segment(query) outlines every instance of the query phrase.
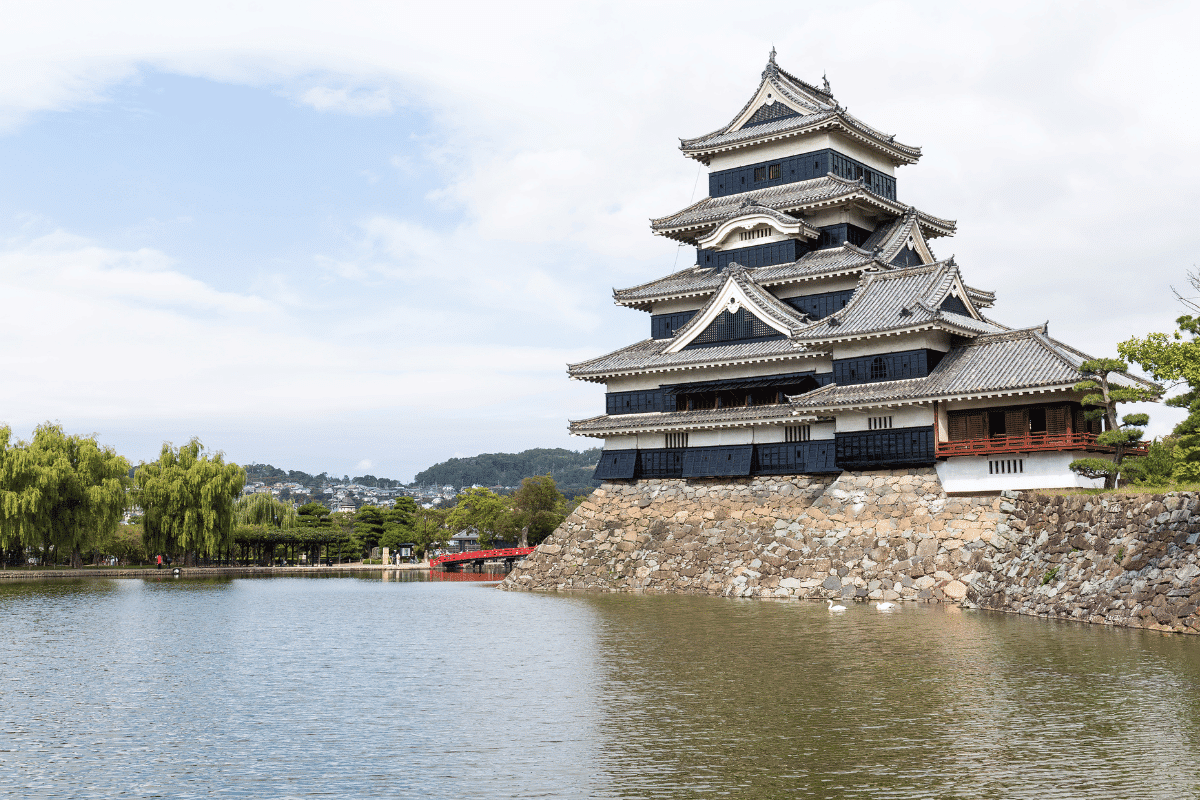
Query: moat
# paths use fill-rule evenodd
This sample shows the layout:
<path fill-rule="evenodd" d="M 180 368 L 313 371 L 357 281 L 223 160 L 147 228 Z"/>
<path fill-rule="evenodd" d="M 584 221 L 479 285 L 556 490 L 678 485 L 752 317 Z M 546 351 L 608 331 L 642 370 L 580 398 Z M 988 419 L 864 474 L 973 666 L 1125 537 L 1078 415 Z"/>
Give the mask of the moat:
<path fill-rule="evenodd" d="M 0 702 L 5 710 L 0 787 L 3 796 L 142 797 L 659 797 L 1200 797 L 1200 638 L 908 603 L 887 615 L 864 603 L 832 616 L 821 603 L 700 597 L 503 592 L 469 581 L 429 582 L 424 572 L 385 582 L 376 577 L 209 580 L 89 580 L 0 584 Z"/>

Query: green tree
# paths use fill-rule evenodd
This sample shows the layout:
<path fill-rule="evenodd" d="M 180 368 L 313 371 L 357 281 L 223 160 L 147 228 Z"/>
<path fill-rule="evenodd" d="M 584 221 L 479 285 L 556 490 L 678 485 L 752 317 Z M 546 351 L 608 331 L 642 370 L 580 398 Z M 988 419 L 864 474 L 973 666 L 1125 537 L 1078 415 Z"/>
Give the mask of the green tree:
<path fill-rule="evenodd" d="M 1183 483 L 1200 482 L 1200 317 L 1185 314 L 1177 319 L 1178 328 L 1173 334 L 1151 333 L 1143 338 L 1133 337 L 1119 344 L 1118 351 L 1122 357 L 1138 364 L 1156 380 L 1187 384 L 1187 391 L 1166 401 L 1167 405 L 1188 409 L 1188 416 L 1176 426 L 1172 433 L 1172 480 Z M 1191 274 L 1189 278 L 1198 289 L 1197 275 Z"/>
<path fill-rule="evenodd" d="M 0 529 L 5 537 L 15 534 L 25 546 L 40 547 L 44 558 L 69 552 L 73 568 L 82 567 L 82 551 L 114 535 L 127 504 L 128 461 L 109 448 L 100 446 L 93 437 L 66 434 L 61 426 L 46 423 L 37 427 L 29 444 L 10 447 L 8 429 L 3 429 L 1 450 L 4 524 Z"/>
<path fill-rule="evenodd" d="M 501 536 L 506 528 L 506 518 L 509 508 L 507 500 L 486 488 L 479 487 L 466 490 L 458 495 L 458 504 L 450 510 L 446 523 L 452 531 L 474 530 L 478 534 L 480 547 L 487 550 Z"/>
<path fill-rule="evenodd" d="M 1154 401 L 1160 394 L 1152 389 L 1115 383 L 1109 378 L 1115 374 L 1124 373 L 1128 368 L 1126 363 L 1117 359 L 1092 359 L 1079 366 L 1086 379 L 1075 385 L 1075 390 L 1086 393 L 1082 401 L 1083 405 L 1091 407 L 1086 415 L 1089 420 L 1104 419 L 1106 429 L 1097 438 L 1097 443 L 1115 448 L 1112 460 L 1097 458 L 1078 459 L 1071 462 L 1068 468 L 1082 476 L 1094 479 L 1104 478 L 1106 490 L 1115 488 L 1120 475 L 1127 448 L 1141 439 L 1144 434 L 1143 428 L 1149 421 L 1148 414 L 1127 414 L 1118 422 L 1116 408 L 1119 403 Z"/>
<path fill-rule="evenodd" d="M 385 509 L 371 505 L 363 505 L 354 516 L 354 528 L 356 536 L 368 551 L 375 547 L 379 546 L 380 542 L 386 531 Z"/>
<path fill-rule="evenodd" d="M 566 501 L 557 487 L 555 480 L 549 474 L 523 479 L 520 487 L 512 496 L 512 512 L 510 523 L 513 529 L 519 532 L 519 547 L 525 547 L 539 544 L 554 531 L 566 516 Z"/>
<path fill-rule="evenodd" d="M 239 497 L 234 506 L 234 523 L 239 526 L 260 526 L 282 530 L 289 530 L 299 526 L 299 515 L 296 509 L 289 503 L 284 502 L 266 493 L 256 493 Z"/>
<path fill-rule="evenodd" d="M 393 552 L 397 551 L 400 545 L 408 543 L 416 545 L 414 528 L 419 510 L 416 504 L 411 498 L 401 497 L 396 500 L 393 508 L 389 509 L 385 515 L 384 533 L 379 542 L 380 546 L 390 548 Z"/>
<path fill-rule="evenodd" d="M 245 484 L 245 472 L 236 464 L 225 464 L 222 453 L 206 454 L 199 439 L 193 437 L 187 445 L 177 448 L 165 442 L 158 461 L 139 464 L 134 476 L 134 501 L 142 508 L 146 545 L 153 552 L 184 552 L 186 563 L 193 564 L 197 554 L 211 555 L 232 544 L 234 505 Z"/>
<path fill-rule="evenodd" d="M 451 533 L 446 524 L 446 519 L 449 514 L 449 510 L 419 508 L 414 512 L 413 533 L 413 540 L 418 559 L 425 559 L 433 551 L 447 546 Z"/>

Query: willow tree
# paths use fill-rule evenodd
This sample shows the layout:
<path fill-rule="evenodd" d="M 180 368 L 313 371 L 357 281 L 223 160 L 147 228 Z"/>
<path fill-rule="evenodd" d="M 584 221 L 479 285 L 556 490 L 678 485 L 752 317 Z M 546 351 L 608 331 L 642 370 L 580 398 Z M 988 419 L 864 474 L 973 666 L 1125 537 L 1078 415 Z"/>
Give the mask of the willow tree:
<path fill-rule="evenodd" d="M 286 535 L 282 531 L 296 531 L 300 522 L 295 507 L 266 493 L 256 493 L 238 498 L 234 508 L 234 523 L 237 528 L 233 539 L 245 548 L 259 547 L 259 563 L 266 563 L 273 558 L 275 546 L 281 543 L 285 545 L 294 544 L 303 537 Z"/>
<path fill-rule="evenodd" d="M 26 446 L 19 442 L 13 442 L 10 427 L 0 427 L 0 549 L 5 550 L 5 561 L 11 550 L 23 555 L 25 547 L 37 543 L 33 525 L 33 515 L 40 496 L 36 485 L 37 471 Z"/>
<path fill-rule="evenodd" d="M 30 443 L 10 445 L 10 432 L 5 428 L 0 436 L 0 489 L 3 494 L 0 534 L 7 544 L 14 539 L 23 547 L 39 547 L 43 554 L 69 552 L 73 568 L 82 566 L 81 550 L 111 537 L 115 532 L 127 503 L 126 492 L 129 463 L 109 447 L 101 447 L 92 436 L 67 435 L 61 426 L 46 423 L 37 427 Z"/>
<path fill-rule="evenodd" d="M 193 564 L 197 554 L 211 555 L 232 543 L 234 505 L 245 484 L 245 471 L 237 464 L 226 464 L 221 453 L 205 454 L 203 444 L 195 437 L 189 443 L 177 449 L 165 442 L 158 461 L 140 464 L 134 475 L 134 502 L 143 509 L 144 538 L 149 552 L 184 552 L 186 564 Z"/>

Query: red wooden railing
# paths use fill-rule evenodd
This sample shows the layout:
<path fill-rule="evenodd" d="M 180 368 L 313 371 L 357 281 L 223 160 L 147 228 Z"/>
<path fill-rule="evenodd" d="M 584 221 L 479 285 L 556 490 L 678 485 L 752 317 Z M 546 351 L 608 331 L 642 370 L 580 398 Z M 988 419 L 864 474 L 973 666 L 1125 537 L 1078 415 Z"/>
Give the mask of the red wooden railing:
<path fill-rule="evenodd" d="M 977 455 L 1045 451 L 1084 450 L 1111 453 L 1115 449 L 1111 446 L 1096 444 L 1096 434 L 1086 433 L 1071 433 L 1059 434 L 1032 433 L 1021 436 L 1002 435 L 979 439 L 940 441 L 937 445 L 937 457 L 961 455 Z M 1140 442 L 1126 447 L 1126 455 L 1147 455 L 1148 442 Z"/>
<path fill-rule="evenodd" d="M 440 556 L 430 562 L 430 567 L 434 568 L 453 563 L 482 560 L 500 560 L 523 557 L 533 552 L 534 548 L 530 547 L 521 548 L 512 548 L 468 551 L 459 553 L 448 553 Z"/>

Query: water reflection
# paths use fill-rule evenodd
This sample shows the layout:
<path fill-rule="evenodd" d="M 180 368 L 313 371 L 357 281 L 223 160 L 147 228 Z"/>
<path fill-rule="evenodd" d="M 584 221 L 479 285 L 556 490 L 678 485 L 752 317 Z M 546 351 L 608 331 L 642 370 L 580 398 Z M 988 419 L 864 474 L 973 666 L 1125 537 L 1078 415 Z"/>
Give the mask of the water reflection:
<path fill-rule="evenodd" d="M 1194 765 L 1200 752 L 1200 639 L 927 607 L 883 615 L 861 605 L 834 617 L 820 604 L 620 595 L 534 595 L 493 591 L 489 574 L 399 571 L 389 577 L 83 581 L 0 585 L 0 707 L 5 709 L 0 761 L 0 794 L 87 797 L 135 796 L 542 797 L 1199 797 Z"/>

